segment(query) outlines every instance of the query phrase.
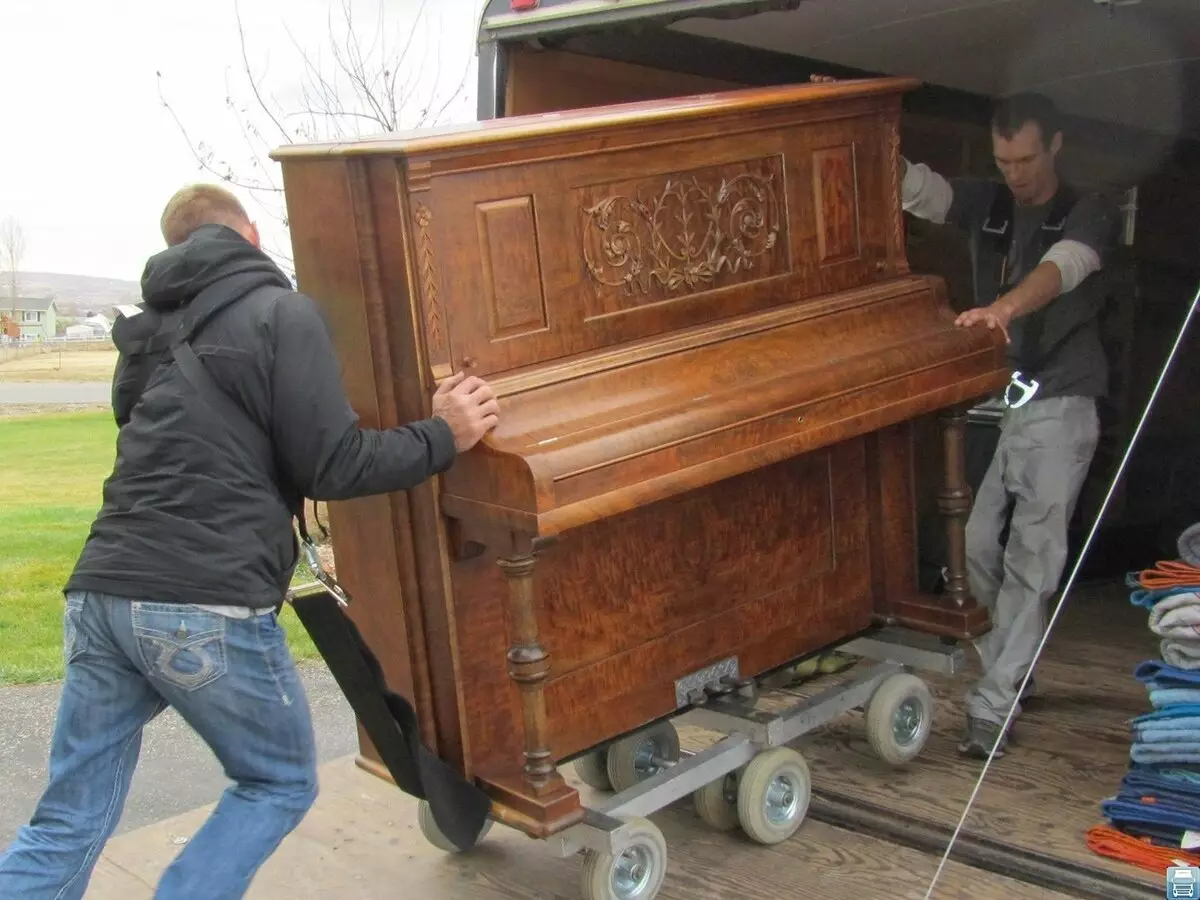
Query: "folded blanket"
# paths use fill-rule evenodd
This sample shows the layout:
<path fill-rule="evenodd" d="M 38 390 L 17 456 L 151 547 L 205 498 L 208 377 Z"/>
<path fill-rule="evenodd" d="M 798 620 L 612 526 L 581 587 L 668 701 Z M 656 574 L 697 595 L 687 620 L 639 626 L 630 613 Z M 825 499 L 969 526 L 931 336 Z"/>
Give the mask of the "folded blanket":
<path fill-rule="evenodd" d="M 1160 709 L 1179 705 L 1200 703 L 1200 688 L 1164 688 L 1154 687 L 1149 692 L 1149 700 L 1153 707 Z"/>
<path fill-rule="evenodd" d="M 1151 821 L 1195 830 L 1200 828 L 1200 801 L 1193 797 L 1154 792 L 1141 792 L 1124 789 L 1119 793 L 1103 802 L 1123 810 L 1128 806 L 1141 807 L 1143 817 L 1138 821 Z M 1162 818 L 1167 816 L 1177 816 L 1179 821 Z"/>
<path fill-rule="evenodd" d="M 1195 594 L 1199 589 L 1195 586 L 1181 586 L 1154 590 L 1141 588 L 1130 591 L 1130 601 L 1132 605 L 1152 610 L 1168 599 L 1180 595 Z"/>
<path fill-rule="evenodd" d="M 1177 865 L 1200 866 L 1200 854 L 1192 853 L 1175 848 L 1157 847 L 1148 840 L 1125 834 L 1119 830 L 1105 825 L 1093 827 L 1086 832 L 1087 846 L 1097 855 L 1135 865 L 1161 878 L 1168 867 Z"/>
<path fill-rule="evenodd" d="M 1160 654 L 1164 662 L 1176 668 L 1188 670 L 1194 670 L 1200 668 L 1200 641 L 1190 640 L 1164 639 L 1160 644 Z"/>
<path fill-rule="evenodd" d="M 1194 778 L 1182 777 L 1176 774 L 1170 774 L 1172 770 L 1151 770 L 1135 768 L 1127 772 L 1121 781 L 1120 793 L 1147 794 L 1165 794 L 1171 796 L 1193 798 L 1200 803 L 1200 775 Z"/>
<path fill-rule="evenodd" d="M 1163 560 L 1156 563 L 1154 567 L 1142 570 L 1137 577 L 1138 586 L 1150 589 L 1162 589 L 1178 587 L 1200 587 L 1200 567 L 1193 566 L 1181 560 Z"/>
<path fill-rule="evenodd" d="M 1200 523 L 1196 523 L 1184 530 L 1180 535 L 1177 541 L 1177 546 L 1182 560 L 1189 565 L 1200 567 Z"/>
<path fill-rule="evenodd" d="M 1144 800 L 1134 797 L 1126 798 L 1119 796 L 1101 802 L 1101 809 L 1106 818 L 1115 824 L 1133 823 L 1191 830 L 1200 830 L 1200 807 L 1189 807 L 1166 803 L 1154 798 Z"/>
<path fill-rule="evenodd" d="M 1149 620 L 1149 629 L 1160 637 L 1178 639 L 1200 639 L 1200 592 L 1190 589 L 1173 592 L 1161 598 L 1150 607 Z"/>
<path fill-rule="evenodd" d="M 1133 744 L 1148 747 L 1182 747 L 1189 749 L 1194 748 L 1200 753 L 1200 730 L 1193 725 L 1175 728 L 1172 723 L 1162 723 L 1155 725 L 1141 726 L 1133 729 Z"/>
<path fill-rule="evenodd" d="M 1184 768 L 1171 765 L 1155 765 L 1132 763 L 1127 771 L 1131 775 L 1136 774 L 1144 776 L 1166 777 L 1175 782 L 1186 782 L 1200 786 L 1200 769 Z"/>
<path fill-rule="evenodd" d="M 1131 724 L 1136 725 L 1183 721 L 1191 721 L 1195 723 L 1200 723 L 1200 703 L 1180 704 L 1164 709 L 1156 710 L 1138 716 L 1131 720 Z"/>
<path fill-rule="evenodd" d="M 1176 766 L 1184 765 L 1193 766 L 1200 765 L 1200 740 L 1186 743 L 1157 743 L 1151 744 L 1135 743 L 1131 745 L 1130 758 L 1132 762 L 1157 765 L 1169 764 Z"/>
<path fill-rule="evenodd" d="M 1182 668 L 1170 664 L 1161 659 L 1144 661 L 1136 666 L 1134 672 L 1134 678 L 1152 688 L 1200 688 L 1200 671 Z"/>

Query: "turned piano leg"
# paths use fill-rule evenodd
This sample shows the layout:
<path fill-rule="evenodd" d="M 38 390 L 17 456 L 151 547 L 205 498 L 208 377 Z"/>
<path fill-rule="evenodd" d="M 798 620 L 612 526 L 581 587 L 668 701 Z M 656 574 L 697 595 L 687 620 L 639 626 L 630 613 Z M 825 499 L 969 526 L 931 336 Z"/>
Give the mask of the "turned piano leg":
<path fill-rule="evenodd" d="M 945 596 L 955 609 L 964 609 L 976 604 L 971 594 L 966 572 L 965 529 L 971 507 L 972 495 L 965 475 L 965 428 L 967 421 L 966 408 L 955 407 L 941 411 L 938 419 L 942 434 L 944 465 L 942 487 L 938 495 L 939 510 L 945 520 L 947 542 L 946 583 Z"/>
<path fill-rule="evenodd" d="M 966 479 L 964 438 L 967 418 L 965 408 L 951 408 L 941 412 L 937 417 L 942 436 L 943 458 L 942 484 L 937 496 L 939 512 L 943 516 L 947 539 L 946 590 L 937 596 L 919 594 L 901 599 L 891 605 L 889 619 L 898 624 L 951 639 L 973 639 L 986 632 L 989 626 L 988 612 L 971 594 L 966 573 L 965 528 L 971 505 L 971 491 Z"/>
<path fill-rule="evenodd" d="M 508 584 L 510 618 L 513 631 L 513 642 L 508 651 L 509 674 L 521 691 L 525 744 L 523 769 L 525 778 L 538 795 L 560 789 L 563 781 L 556 768 L 549 745 L 547 715 L 543 686 L 549 675 L 549 655 L 540 643 L 535 611 L 533 573 L 537 561 L 532 546 L 528 552 L 498 560 Z"/>

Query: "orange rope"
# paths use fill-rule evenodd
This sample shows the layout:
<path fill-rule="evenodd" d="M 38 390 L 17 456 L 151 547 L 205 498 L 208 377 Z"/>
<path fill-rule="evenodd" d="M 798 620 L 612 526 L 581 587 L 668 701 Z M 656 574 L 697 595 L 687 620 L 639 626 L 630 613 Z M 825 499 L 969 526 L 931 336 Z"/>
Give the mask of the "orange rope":
<path fill-rule="evenodd" d="M 1107 825 L 1092 827 L 1086 834 L 1087 845 L 1095 854 L 1131 864 L 1164 877 L 1165 883 L 1166 869 L 1178 865 L 1200 866 L 1200 855 L 1179 849 L 1154 845 L 1147 839 L 1134 837 Z"/>
<path fill-rule="evenodd" d="M 1143 570 L 1139 573 L 1138 580 L 1142 587 L 1148 589 L 1164 589 L 1182 587 L 1200 587 L 1200 568 L 1192 566 L 1180 560 L 1170 560 L 1166 561 L 1158 561 L 1154 567 Z"/>

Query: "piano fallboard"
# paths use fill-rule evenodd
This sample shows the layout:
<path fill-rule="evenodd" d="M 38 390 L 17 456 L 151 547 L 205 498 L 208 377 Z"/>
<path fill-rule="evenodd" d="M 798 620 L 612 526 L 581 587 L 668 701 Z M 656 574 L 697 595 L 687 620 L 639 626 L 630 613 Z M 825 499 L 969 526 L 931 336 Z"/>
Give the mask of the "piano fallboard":
<path fill-rule="evenodd" d="M 622 350 L 526 371 L 493 381 L 501 400 L 501 422 L 497 429 L 443 477 L 443 507 L 449 515 L 491 522 L 547 536 L 936 410 L 1000 388 L 1007 379 L 1002 340 L 995 334 L 956 327 L 939 280 L 910 276 L 819 299 L 804 301 Z"/>

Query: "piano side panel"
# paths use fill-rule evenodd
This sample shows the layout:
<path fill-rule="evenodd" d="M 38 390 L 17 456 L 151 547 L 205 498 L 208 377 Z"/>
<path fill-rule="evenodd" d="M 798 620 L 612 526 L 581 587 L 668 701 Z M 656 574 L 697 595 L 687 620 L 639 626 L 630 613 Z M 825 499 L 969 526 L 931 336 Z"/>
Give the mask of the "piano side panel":
<path fill-rule="evenodd" d="M 900 213 L 890 199 L 889 115 L 874 108 L 841 118 L 793 122 L 762 130 L 748 117 L 743 128 L 704 138 L 661 138 L 645 146 L 434 175 L 415 209 L 418 251 L 425 293 L 441 298 L 440 304 L 425 302 L 431 365 L 438 374 L 462 367 L 483 377 L 767 308 L 801 297 L 816 297 L 874 283 L 896 268 L 891 218 Z"/>
<path fill-rule="evenodd" d="M 731 655 L 738 655 L 743 674 L 758 674 L 867 628 L 873 613 L 866 443 L 860 439 L 790 460 L 573 531 L 540 555 L 535 573 L 540 637 L 550 656 L 551 672 L 546 691 L 553 754 L 560 760 L 675 710 L 675 680 Z M 503 773 L 519 769 L 521 759 L 519 694 L 506 673 L 507 628 L 504 587 L 490 552 L 454 568 L 456 616 L 476 773 Z"/>
<path fill-rule="evenodd" d="M 392 330 L 376 267 L 377 225 L 362 168 L 339 161 L 294 161 L 282 165 L 298 287 L 317 303 L 325 315 L 342 369 L 345 392 L 363 427 L 388 428 L 407 420 L 399 409 L 403 384 L 393 366 L 396 343 L 403 339 Z M 413 558 L 412 531 L 405 495 L 380 495 L 327 504 L 338 578 L 353 598 L 349 614 L 380 661 L 389 687 L 412 700 L 428 747 L 435 752 L 446 750 L 439 742 L 431 696 L 429 669 Z M 378 755 L 360 727 L 360 746 L 365 757 L 378 761 Z M 408 291 L 402 282 L 397 299 L 403 304 Z"/>

